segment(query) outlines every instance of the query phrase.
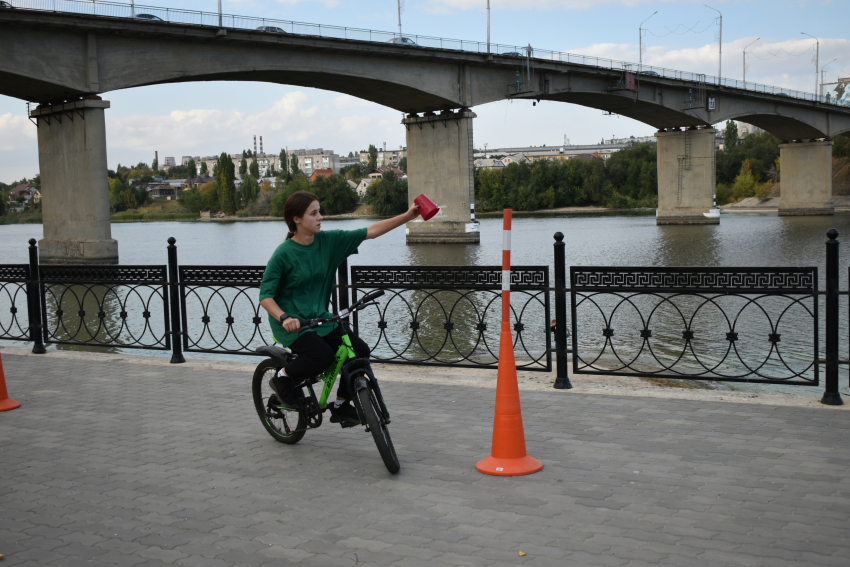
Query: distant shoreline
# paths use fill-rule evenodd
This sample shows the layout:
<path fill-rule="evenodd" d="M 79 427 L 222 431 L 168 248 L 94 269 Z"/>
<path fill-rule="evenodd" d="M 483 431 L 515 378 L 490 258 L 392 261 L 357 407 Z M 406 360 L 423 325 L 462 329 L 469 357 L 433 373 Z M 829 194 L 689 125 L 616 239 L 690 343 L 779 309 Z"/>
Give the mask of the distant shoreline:
<path fill-rule="evenodd" d="M 186 213 L 161 214 L 162 218 L 156 213 L 147 213 L 136 215 L 111 215 L 111 223 L 166 222 L 284 222 L 284 218 L 271 216 L 253 217 L 227 216 L 215 218 L 186 217 Z M 579 215 L 585 214 L 592 215 L 614 215 L 623 214 L 641 216 L 654 214 L 655 208 L 614 209 L 592 206 L 586 207 L 568 207 L 527 211 L 513 210 L 514 216 Z M 349 220 L 354 219 L 377 220 L 388 217 L 370 214 L 362 215 L 348 213 L 340 215 L 330 215 L 323 217 L 328 220 Z M 0 218 L 0 225 L 23 224 L 42 224 L 41 219 L 31 215 L 24 222 L 17 222 L 13 220 L 15 213 L 10 213 Z M 502 211 L 477 212 L 477 218 L 501 218 Z"/>

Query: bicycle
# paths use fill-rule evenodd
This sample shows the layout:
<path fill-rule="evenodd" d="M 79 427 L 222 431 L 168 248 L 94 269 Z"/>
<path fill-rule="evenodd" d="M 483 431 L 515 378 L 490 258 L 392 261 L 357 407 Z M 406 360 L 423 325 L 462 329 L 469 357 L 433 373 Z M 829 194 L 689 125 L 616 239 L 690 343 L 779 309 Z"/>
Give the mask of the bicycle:
<path fill-rule="evenodd" d="M 373 301 L 384 294 L 381 289 L 366 295 L 349 308 L 342 311 L 330 318 L 319 318 L 300 321 L 303 330 L 314 329 L 322 324 L 339 323 L 343 328 L 342 343 L 338 349 L 333 364 L 320 375 L 293 382 L 292 390 L 298 402 L 297 407 L 284 406 L 268 385 L 269 379 L 296 356 L 287 348 L 275 345 L 261 346 L 255 352 L 268 357 L 257 366 L 253 374 L 252 392 L 256 411 L 267 432 L 276 440 L 285 444 L 296 444 L 302 439 L 308 429 L 318 428 L 323 423 L 323 413 L 328 410 L 343 428 L 365 425 L 366 431 L 371 433 L 384 463 L 391 473 L 399 472 L 400 465 L 387 428 L 390 422 L 390 416 L 368 359 L 358 358 L 353 350 L 346 325 L 348 315 L 376 303 Z M 355 424 L 337 416 L 333 404 L 328 404 L 328 398 L 338 376 L 345 381 L 352 396 L 361 424 Z M 320 398 L 316 396 L 312 385 L 323 382 Z"/>

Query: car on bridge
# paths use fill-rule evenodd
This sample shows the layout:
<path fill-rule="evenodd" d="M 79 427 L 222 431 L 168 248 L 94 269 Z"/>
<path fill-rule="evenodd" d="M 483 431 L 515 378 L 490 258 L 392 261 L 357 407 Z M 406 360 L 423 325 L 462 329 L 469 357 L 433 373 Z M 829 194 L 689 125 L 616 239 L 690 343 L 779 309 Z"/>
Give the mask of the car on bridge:
<path fill-rule="evenodd" d="M 165 21 L 161 18 L 151 14 L 141 13 L 139 14 L 135 14 L 133 17 L 137 19 L 141 19 L 151 21 L 156 21 L 163 22 Z"/>
<path fill-rule="evenodd" d="M 522 57 L 526 56 L 522 53 L 518 52 L 504 52 L 506 53 L 501 53 L 500 56 L 517 57 Z"/>
<path fill-rule="evenodd" d="M 401 45 L 410 46 L 418 46 L 415 42 L 410 39 L 406 37 L 396 37 L 387 41 L 387 43 L 397 44 Z"/>
<path fill-rule="evenodd" d="M 256 28 L 256 30 L 268 33 L 286 34 L 287 32 L 280 27 L 268 26 L 261 26 Z"/>
<path fill-rule="evenodd" d="M 0 0 L 0 9 L 14 9 L 14 6 L 13 6 L 8 2 Z"/>
<path fill-rule="evenodd" d="M 651 70 L 644 70 L 639 72 L 641 73 L 639 74 L 650 76 L 660 77 L 659 73 L 656 72 Z"/>

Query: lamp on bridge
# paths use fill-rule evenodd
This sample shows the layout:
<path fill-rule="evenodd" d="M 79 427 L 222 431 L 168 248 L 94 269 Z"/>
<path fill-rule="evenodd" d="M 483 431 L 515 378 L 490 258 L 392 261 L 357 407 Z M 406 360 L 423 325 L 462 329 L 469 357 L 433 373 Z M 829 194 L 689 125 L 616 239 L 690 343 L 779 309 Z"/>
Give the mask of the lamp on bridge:
<path fill-rule="evenodd" d="M 815 70 L 815 95 L 817 98 L 818 94 L 818 78 L 819 60 L 818 62 L 819 56 L 819 39 L 812 35 L 805 32 L 801 32 L 802 35 L 806 35 L 816 40 L 816 47 Z"/>

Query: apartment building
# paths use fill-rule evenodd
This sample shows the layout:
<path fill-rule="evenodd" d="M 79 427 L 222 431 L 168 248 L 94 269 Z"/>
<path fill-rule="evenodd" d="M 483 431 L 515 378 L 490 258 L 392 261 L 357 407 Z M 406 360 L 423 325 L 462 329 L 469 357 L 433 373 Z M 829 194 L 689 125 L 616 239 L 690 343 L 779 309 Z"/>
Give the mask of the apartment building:
<path fill-rule="evenodd" d="M 340 156 L 335 154 L 333 150 L 325 150 L 321 148 L 309 149 L 293 150 L 288 153 L 290 161 L 293 154 L 297 157 L 299 170 L 309 177 L 317 170 L 322 169 L 331 169 L 333 173 L 339 173 L 341 168 L 340 160 Z"/>
<path fill-rule="evenodd" d="M 405 147 L 399 146 L 399 150 L 387 150 L 385 142 L 382 147 L 378 149 L 376 168 L 389 167 L 398 168 L 400 160 L 408 155 Z M 360 164 L 365 165 L 369 163 L 369 155 L 368 151 L 360 151 L 359 156 Z"/>

